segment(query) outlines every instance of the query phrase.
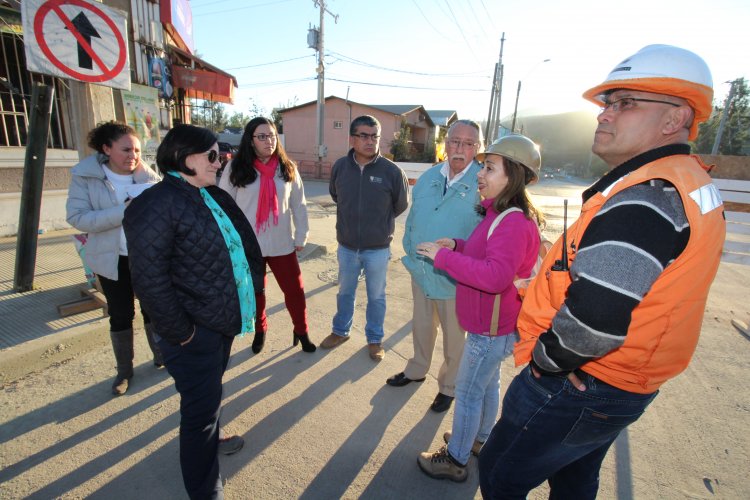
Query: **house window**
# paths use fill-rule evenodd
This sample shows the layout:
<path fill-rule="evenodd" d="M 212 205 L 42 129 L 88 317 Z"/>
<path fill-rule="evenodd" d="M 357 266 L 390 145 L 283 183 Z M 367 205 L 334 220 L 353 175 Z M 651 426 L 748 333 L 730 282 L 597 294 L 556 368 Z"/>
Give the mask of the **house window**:
<path fill-rule="evenodd" d="M 333 123 L 333 128 L 336 129 L 342 129 L 343 127 L 343 121 L 337 120 L 336 119 Z"/>

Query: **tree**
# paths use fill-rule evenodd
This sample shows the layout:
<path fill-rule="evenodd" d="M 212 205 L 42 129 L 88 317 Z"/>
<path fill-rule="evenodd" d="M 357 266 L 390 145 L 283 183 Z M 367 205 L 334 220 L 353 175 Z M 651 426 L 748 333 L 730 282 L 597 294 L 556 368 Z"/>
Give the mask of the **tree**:
<path fill-rule="evenodd" d="M 234 112 L 229 118 L 227 124 L 228 127 L 234 127 L 244 129 L 245 125 L 250 121 L 251 117 L 241 112 Z"/>
<path fill-rule="evenodd" d="M 293 98 L 288 100 L 285 105 L 281 103 L 271 111 L 271 117 L 276 127 L 278 133 L 281 134 L 283 133 L 283 118 L 280 112 L 282 110 L 296 106 L 299 100 L 297 96 Z"/>
<path fill-rule="evenodd" d="M 215 132 L 223 130 L 227 124 L 227 118 L 224 106 L 219 102 L 192 99 L 191 116 L 191 123 L 195 125 L 207 128 Z"/>
<path fill-rule="evenodd" d="M 724 155 L 744 155 L 750 145 L 750 92 L 748 88 L 748 83 L 743 77 L 735 81 L 734 97 L 729 105 L 728 113 L 718 152 Z M 723 107 L 716 106 L 709 120 L 701 124 L 699 128 L 699 134 L 694 144 L 694 148 L 698 153 L 707 154 L 711 153 L 722 117 L 724 111 Z"/>
<path fill-rule="evenodd" d="M 283 118 L 280 112 L 280 108 L 274 108 L 271 113 L 271 118 L 274 123 L 278 134 L 283 134 Z"/>
<path fill-rule="evenodd" d="M 405 120 L 402 120 L 400 130 L 394 134 L 394 139 L 390 144 L 390 152 L 393 156 L 395 161 L 410 161 L 410 152 L 409 141 L 411 134 L 410 128 Z"/>

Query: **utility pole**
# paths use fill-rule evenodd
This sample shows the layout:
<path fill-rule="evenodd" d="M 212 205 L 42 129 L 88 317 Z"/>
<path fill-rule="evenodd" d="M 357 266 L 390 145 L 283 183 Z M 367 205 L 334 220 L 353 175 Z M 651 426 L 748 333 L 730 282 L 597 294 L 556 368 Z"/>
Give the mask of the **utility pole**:
<path fill-rule="evenodd" d="M 511 129 L 511 133 L 515 133 L 516 118 L 517 116 L 518 102 L 520 94 L 522 83 L 521 79 L 520 81 L 519 79 L 518 83 L 513 116 L 512 121 Z"/>
<path fill-rule="evenodd" d="M 316 48 L 318 55 L 317 77 L 318 83 L 317 114 L 317 155 L 318 159 L 316 167 L 318 179 L 322 177 L 322 162 L 324 157 L 327 156 L 327 149 L 324 143 L 324 106 L 325 108 L 324 95 L 324 20 L 326 12 L 333 17 L 335 23 L 337 22 L 338 16 L 329 11 L 326 6 L 325 0 L 313 0 L 314 4 L 320 8 L 319 30 L 317 34 L 317 41 Z M 308 44 L 310 42 L 308 34 Z"/>
<path fill-rule="evenodd" d="M 46 159 L 48 135 L 50 124 L 54 92 L 54 87 L 40 83 L 34 83 L 32 90 L 32 95 L 28 133 L 28 141 L 25 158 L 17 240 L 14 280 L 14 292 L 25 292 L 33 290 L 33 283 L 37 250 L 38 234 L 43 187 L 44 169 Z"/>
<path fill-rule="evenodd" d="M 495 66 L 495 72 L 494 72 L 488 117 L 485 133 L 486 141 L 489 145 L 496 136 L 499 123 L 500 109 L 502 90 L 502 86 L 504 67 L 502 62 L 503 50 L 505 38 L 505 33 L 503 32 L 501 38 L 501 43 L 499 59 Z"/>
<path fill-rule="evenodd" d="M 711 155 L 717 155 L 720 145 L 727 119 L 730 113 L 730 109 L 733 100 L 736 87 L 738 80 L 730 81 L 730 90 L 726 100 L 717 132 L 714 143 L 712 148 Z"/>

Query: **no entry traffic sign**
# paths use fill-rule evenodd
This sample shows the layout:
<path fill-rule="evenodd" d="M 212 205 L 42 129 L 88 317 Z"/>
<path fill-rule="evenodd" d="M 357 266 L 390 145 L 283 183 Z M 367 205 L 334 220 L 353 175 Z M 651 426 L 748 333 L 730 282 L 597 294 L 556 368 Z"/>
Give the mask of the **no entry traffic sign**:
<path fill-rule="evenodd" d="M 130 82 L 125 14 L 114 8 L 85 0 L 24 0 L 22 13 L 27 62 L 27 68 L 32 71 L 124 89 L 130 89 Z"/>

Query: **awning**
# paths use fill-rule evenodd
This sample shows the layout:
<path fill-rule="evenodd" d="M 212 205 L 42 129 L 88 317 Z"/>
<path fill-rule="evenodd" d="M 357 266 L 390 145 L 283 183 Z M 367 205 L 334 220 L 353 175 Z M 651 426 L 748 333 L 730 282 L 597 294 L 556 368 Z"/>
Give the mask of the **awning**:
<path fill-rule="evenodd" d="M 195 56 L 174 46 L 168 45 L 172 56 L 172 75 L 174 87 L 183 89 L 187 97 L 233 104 L 234 92 L 237 82 L 234 76 L 215 67 Z"/>

